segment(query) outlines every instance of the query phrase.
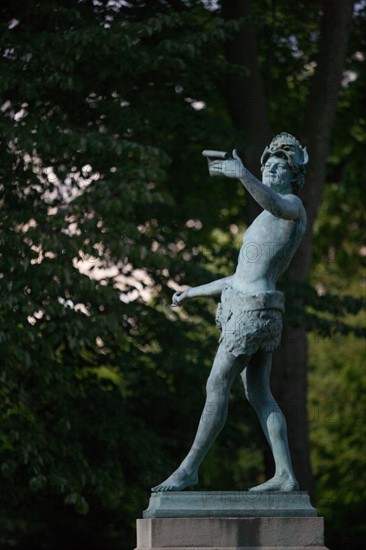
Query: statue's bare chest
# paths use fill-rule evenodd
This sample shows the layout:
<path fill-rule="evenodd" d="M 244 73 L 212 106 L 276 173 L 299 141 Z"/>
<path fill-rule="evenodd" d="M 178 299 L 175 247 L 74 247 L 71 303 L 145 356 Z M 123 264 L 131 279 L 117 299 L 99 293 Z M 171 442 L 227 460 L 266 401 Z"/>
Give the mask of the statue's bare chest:
<path fill-rule="evenodd" d="M 243 246 L 253 242 L 258 244 L 267 243 L 275 243 L 279 246 L 289 244 L 292 239 L 292 237 L 296 231 L 297 221 L 285 220 L 274 216 L 265 210 L 254 220 L 245 233 L 243 241 Z"/>

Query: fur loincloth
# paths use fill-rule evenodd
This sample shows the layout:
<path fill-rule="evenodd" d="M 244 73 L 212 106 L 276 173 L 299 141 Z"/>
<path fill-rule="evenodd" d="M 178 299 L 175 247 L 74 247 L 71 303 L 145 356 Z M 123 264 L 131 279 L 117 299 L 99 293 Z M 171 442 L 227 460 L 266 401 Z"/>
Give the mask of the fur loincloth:
<path fill-rule="evenodd" d="M 222 293 L 216 316 L 216 323 L 221 330 L 219 343 L 223 343 L 227 350 L 235 356 L 246 355 L 252 355 L 259 350 L 273 352 L 279 347 L 282 333 L 282 314 L 284 310 L 284 293 L 277 291 L 270 291 L 247 294 L 241 293 L 227 286 Z"/>

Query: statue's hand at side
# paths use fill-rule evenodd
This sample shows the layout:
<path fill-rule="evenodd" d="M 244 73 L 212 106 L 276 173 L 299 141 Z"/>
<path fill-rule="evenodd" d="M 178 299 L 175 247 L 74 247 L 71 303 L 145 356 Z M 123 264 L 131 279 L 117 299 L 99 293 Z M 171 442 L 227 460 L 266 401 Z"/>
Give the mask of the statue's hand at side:
<path fill-rule="evenodd" d="M 177 307 L 183 305 L 183 304 L 188 298 L 188 290 L 190 289 L 188 289 L 184 291 L 179 291 L 173 294 L 172 301 L 171 307 Z"/>
<path fill-rule="evenodd" d="M 245 169 L 243 164 L 235 149 L 233 151 L 233 157 L 226 160 L 216 159 L 208 162 L 209 168 L 209 174 L 212 176 L 224 176 L 237 179 L 243 177 Z"/>

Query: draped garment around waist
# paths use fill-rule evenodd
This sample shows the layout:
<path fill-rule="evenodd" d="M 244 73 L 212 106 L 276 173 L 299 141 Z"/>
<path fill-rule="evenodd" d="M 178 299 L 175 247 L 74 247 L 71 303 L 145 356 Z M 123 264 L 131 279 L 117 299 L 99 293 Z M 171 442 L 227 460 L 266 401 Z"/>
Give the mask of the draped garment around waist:
<path fill-rule="evenodd" d="M 279 291 L 265 291 L 253 293 L 243 293 L 227 286 L 222 293 L 216 316 L 216 322 L 221 331 L 219 342 L 223 344 L 230 353 L 237 357 L 241 355 L 253 355 L 256 351 L 261 350 L 272 352 L 278 348 L 280 343 L 282 330 L 282 314 L 284 310 L 284 294 Z"/>

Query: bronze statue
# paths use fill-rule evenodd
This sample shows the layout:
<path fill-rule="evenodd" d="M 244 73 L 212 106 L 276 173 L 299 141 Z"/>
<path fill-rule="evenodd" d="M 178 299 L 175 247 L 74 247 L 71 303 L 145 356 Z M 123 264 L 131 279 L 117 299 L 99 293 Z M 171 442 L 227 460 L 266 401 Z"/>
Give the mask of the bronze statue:
<path fill-rule="evenodd" d="M 198 467 L 226 422 L 230 388 L 236 376 L 242 377 L 247 398 L 256 411 L 262 428 L 272 451 L 275 463 L 275 477 L 249 490 L 256 491 L 293 491 L 298 489 L 298 483 L 294 475 L 288 446 L 286 421 L 270 390 L 270 376 L 272 352 L 279 347 L 282 328 L 282 315 L 284 311 L 284 294 L 276 290 L 277 281 L 287 268 L 300 243 L 306 229 L 306 215 L 304 207 L 297 194 L 304 181 L 305 166 L 308 161 L 307 152 L 294 137 L 287 133 L 281 133 L 273 139 L 262 155 L 261 162 L 263 175 L 262 183 L 245 168 L 235 150 L 232 158 L 226 153 L 211 151 L 202 152 L 208 159 L 210 175 L 237 178 L 263 209 L 262 213 L 255 219 L 245 233 L 235 273 L 221 280 L 173 294 L 172 306 L 180 306 L 189 298 L 221 295 L 216 319 L 221 331 L 218 349 L 207 384 L 206 403 L 192 447 L 178 468 L 163 482 L 151 490 L 156 491 L 179 491 L 198 482 Z M 250 245 L 258 251 L 254 261 L 248 254 Z M 204 412 L 211 406 L 209 416 Z"/>

